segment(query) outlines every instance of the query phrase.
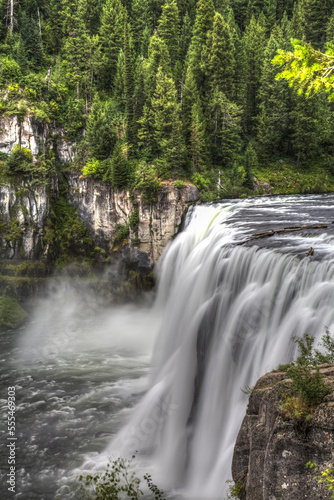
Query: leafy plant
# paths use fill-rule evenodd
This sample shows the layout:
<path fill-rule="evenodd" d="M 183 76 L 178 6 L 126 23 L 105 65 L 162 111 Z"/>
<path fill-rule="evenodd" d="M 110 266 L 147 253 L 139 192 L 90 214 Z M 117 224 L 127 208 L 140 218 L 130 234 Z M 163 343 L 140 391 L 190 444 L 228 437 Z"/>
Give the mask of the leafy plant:
<path fill-rule="evenodd" d="M 307 469 L 308 468 L 313 469 L 316 474 L 314 477 L 320 484 L 324 484 L 326 485 L 329 492 L 331 492 L 331 498 L 334 499 L 334 467 L 330 467 L 326 469 L 321 472 L 319 468 L 315 462 L 311 461 L 306 464 Z"/>
<path fill-rule="evenodd" d="M 334 358 L 334 340 L 331 336 L 327 328 L 326 333 L 323 335 L 321 345 L 322 351 L 314 348 L 315 338 L 307 334 L 300 338 L 294 338 L 293 341 L 298 345 L 299 355 L 295 362 L 285 365 L 281 365 L 277 368 L 282 371 L 286 371 L 291 379 L 291 383 L 288 390 L 283 396 L 285 400 L 282 410 L 283 415 L 293 420 L 306 422 L 310 421 L 314 408 L 321 403 L 324 399 L 331 391 L 331 389 L 324 380 L 324 375 L 320 373 L 318 365 L 320 364 L 333 362 Z"/>
<path fill-rule="evenodd" d="M 89 474 L 85 476 L 81 475 L 79 478 L 80 486 L 78 490 L 81 498 L 92 500 L 116 500 L 127 497 L 136 500 L 144 496 L 140 486 L 142 481 L 135 473 L 132 469 L 132 463 L 135 455 L 130 460 L 119 458 L 110 462 L 107 467 L 106 471 L 103 473 Z M 155 500 L 164 500 L 163 492 L 154 484 L 150 475 L 146 473 L 143 477 L 150 492 L 152 493 Z"/>
<path fill-rule="evenodd" d="M 134 189 L 140 191 L 143 197 L 143 200 L 149 203 L 157 201 L 156 200 L 159 192 L 161 188 L 161 186 L 156 167 L 153 165 L 149 165 L 143 161 L 139 166 L 135 174 Z"/>
<path fill-rule="evenodd" d="M 127 224 L 128 225 L 117 224 L 117 231 L 115 237 L 115 239 L 118 243 L 122 243 L 129 235 L 129 225 Z"/>
<path fill-rule="evenodd" d="M 174 184 L 177 189 L 181 189 L 185 187 L 185 185 L 184 181 L 180 180 L 178 180 L 174 182 Z"/>

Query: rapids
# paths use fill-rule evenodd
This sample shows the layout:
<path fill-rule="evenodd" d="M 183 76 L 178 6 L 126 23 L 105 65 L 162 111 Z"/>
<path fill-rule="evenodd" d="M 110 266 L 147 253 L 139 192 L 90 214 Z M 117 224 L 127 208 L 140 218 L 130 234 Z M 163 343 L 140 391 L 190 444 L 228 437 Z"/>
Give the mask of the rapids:
<path fill-rule="evenodd" d="M 18 432 L 18 498 L 46 500 L 75 498 L 72 487 L 74 479 L 81 469 L 101 468 L 110 457 L 131 455 L 138 449 L 137 463 L 144 472 L 152 472 L 154 482 L 165 489 L 171 498 L 223 498 L 227 488 L 234 443 L 245 412 L 247 397 L 240 389 L 254 385 L 259 377 L 295 355 L 295 346 L 290 337 L 310 333 L 320 339 L 326 325 L 334 331 L 334 233 L 333 195 L 314 195 L 248 199 L 200 206 L 190 210 L 183 230 L 167 248 L 160 262 L 156 298 L 138 306 L 128 305 L 101 311 L 91 297 L 86 297 L 69 287 L 62 288 L 40 304 L 30 325 L 15 332 L 2 331 L 1 396 L 1 426 L 5 417 L 5 393 L 9 385 L 16 385 L 18 398 L 17 418 Z M 328 224 L 328 228 L 278 235 L 239 246 L 235 245 L 251 234 L 289 226 L 315 223 Z M 313 257 L 305 257 L 311 245 L 315 251 Z"/>

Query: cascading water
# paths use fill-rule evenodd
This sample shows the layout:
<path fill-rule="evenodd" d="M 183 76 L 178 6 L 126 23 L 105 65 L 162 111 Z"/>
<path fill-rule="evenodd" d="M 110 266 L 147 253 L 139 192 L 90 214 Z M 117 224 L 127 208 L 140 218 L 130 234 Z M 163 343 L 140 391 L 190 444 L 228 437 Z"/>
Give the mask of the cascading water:
<path fill-rule="evenodd" d="M 175 489 L 192 498 L 222 498 L 227 488 L 226 481 L 231 478 L 230 468 L 235 440 L 245 412 L 247 398 L 241 389 L 253 385 L 260 376 L 293 357 L 296 349 L 291 337 L 308 333 L 320 338 L 325 326 L 334 328 L 334 240 L 332 228 L 294 233 L 256 242 L 271 248 L 260 248 L 254 245 L 238 246 L 234 244 L 269 224 L 269 229 L 299 224 L 331 222 L 330 216 L 333 197 L 291 197 L 286 199 L 248 200 L 237 203 L 223 203 L 212 206 L 197 207 L 187 219 L 186 228 L 176 239 L 165 254 L 160 275 L 155 311 L 162 316 L 162 327 L 155 347 L 150 378 L 150 388 L 134 411 L 129 423 L 117 434 L 108 448 L 108 453 L 126 455 L 138 450 L 145 460 L 155 464 L 157 483 L 170 491 Z M 310 245 L 315 249 L 315 257 L 305 257 Z"/>
<path fill-rule="evenodd" d="M 134 462 L 143 472 L 152 472 L 153 481 L 168 492 L 168 497 L 224 498 L 225 480 L 231 478 L 230 466 L 234 443 L 248 402 L 241 389 L 254 384 L 259 377 L 295 355 L 295 346 L 289 338 L 306 332 L 321 337 L 325 325 L 334 330 L 334 234 L 333 213 L 334 195 L 253 199 L 195 207 L 187 218 L 185 229 L 166 250 L 159 273 L 158 292 L 153 306 L 150 294 L 143 303 L 102 308 L 94 296 L 73 285 L 63 284 L 37 306 L 30 324 L 15 331 L 1 329 L 0 393 L 6 395 L 8 386 L 17 386 L 17 492 L 12 498 L 30 500 L 74 499 L 75 495 L 73 488 L 82 469 L 102 468 L 108 460 L 108 454 L 125 456 L 139 449 L 139 456 Z M 260 239 L 244 245 L 235 245 L 256 232 L 315 223 L 328 224 L 327 229 L 307 230 Z M 0 435 L 6 439 L 6 398 L 0 397 Z M 5 480 L 7 469 L 0 469 L 0 498 L 8 498 Z M 1 464 L 7 464 L 6 446 L 0 449 Z M 314 248 L 314 256 L 305 257 L 310 247 Z"/>

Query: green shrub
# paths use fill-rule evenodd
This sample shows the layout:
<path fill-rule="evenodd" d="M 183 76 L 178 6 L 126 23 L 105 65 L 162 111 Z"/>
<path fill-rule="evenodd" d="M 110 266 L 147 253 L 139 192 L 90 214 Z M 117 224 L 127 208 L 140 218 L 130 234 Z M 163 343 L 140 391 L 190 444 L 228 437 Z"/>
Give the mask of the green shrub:
<path fill-rule="evenodd" d="M 140 191 L 142 194 L 143 200 L 149 203 L 156 202 L 158 193 L 161 189 L 161 185 L 158 177 L 157 168 L 153 165 L 149 165 L 143 162 L 142 162 L 135 173 L 135 178 L 134 189 Z"/>
<path fill-rule="evenodd" d="M 287 373 L 291 379 L 291 383 L 288 391 L 283 394 L 285 401 L 281 409 L 283 414 L 289 418 L 299 421 L 309 421 L 314 408 L 321 403 L 331 390 L 324 380 L 324 376 L 320 373 L 318 365 L 320 364 L 333 362 L 334 358 L 334 340 L 327 329 L 325 334 L 323 335 L 321 344 L 323 348 L 322 352 L 314 348 L 314 337 L 306 334 L 301 338 L 294 338 L 293 341 L 298 345 L 299 355 L 295 362 L 285 365 L 280 365 L 278 369 Z"/>
<path fill-rule="evenodd" d="M 104 164 L 95 158 L 90 158 L 87 162 L 83 169 L 83 175 L 86 177 L 90 177 L 99 180 L 103 180 L 103 178 L 105 174 Z"/>
<path fill-rule="evenodd" d="M 116 500 L 127 497 L 136 500 L 144 496 L 140 486 L 142 480 L 135 473 L 132 469 L 133 456 L 131 460 L 119 458 L 109 463 L 104 473 L 88 474 L 89 475 L 79 477 L 80 486 L 78 490 L 81 498 L 93 500 Z M 164 500 L 163 493 L 152 481 L 150 474 L 145 474 L 143 477 L 149 490 L 152 494 L 155 500 Z"/>
<path fill-rule="evenodd" d="M 178 180 L 174 182 L 174 184 L 177 189 L 181 189 L 185 187 L 185 185 L 184 181 L 180 180 Z"/>
<path fill-rule="evenodd" d="M 115 240 L 119 243 L 122 243 L 129 235 L 129 225 L 127 225 L 117 224 L 117 231 L 115 236 Z"/>
<path fill-rule="evenodd" d="M 306 468 L 314 469 L 314 470 L 316 474 L 314 477 L 318 482 L 320 484 L 325 484 L 328 490 L 331 494 L 331 498 L 334 499 L 334 467 L 330 467 L 321 472 L 320 472 L 319 468 L 315 462 L 311 461 L 306 464 Z"/>
<path fill-rule="evenodd" d="M 242 480 L 240 480 L 235 483 L 229 486 L 227 494 L 226 500 L 239 499 L 244 491 L 244 484 Z M 231 483 L 232 481 L 228 480 L 227 483 Z"/>
<path fill-rule="evenodd" d="M 20 82 L 22 75 L 21 70 L 19 64 L 14 60 L 6 57 L 1 59 L 0 64 L 0 84 L 3 85 L 7 83 L 15 84 Z"/>
<path fill-rule="evenodd" d="M 192 177 L 192 181 L 195 185 L 200 191 L 205 191 L 209 188 L 211 183 L 209 179 L 204 177 L 203 175 L 199 173 L 195 173 Z"/>
<path fill-rule="evenodd" d="M 129 218 L 129 221 L 130 227 L 134 229 L 138 227 L 139 223 L 139 209 L 135 209 L 131 214 Z"/>

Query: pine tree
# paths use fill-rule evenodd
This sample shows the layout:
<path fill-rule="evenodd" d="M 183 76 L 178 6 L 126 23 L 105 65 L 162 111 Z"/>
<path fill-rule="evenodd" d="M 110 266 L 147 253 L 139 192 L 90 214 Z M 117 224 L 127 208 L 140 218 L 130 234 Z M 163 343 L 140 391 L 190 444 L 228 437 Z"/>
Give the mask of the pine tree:
<path fill-rule="evenodd" d="M 185 144 L 184 137 L 182 131 L 182 125 L 179 114 L 179 108 L 177 107 L 175 111 L 173 122 L 172 132 L 165 155 L 166 161 L 167 159 L 168 171 L 166 177 L 168 178 L 172 177 L 177 178 L 181 177 L 185 175 L 185 170 L 187 162 L 187 150 Z"/>
<path fill-rule="evenodd" d="M 123 44 L 125 11 L 120 0 L 107 0 L 103 8 L 101 19 L 101 24 L 99 32 L 100 48 L 99 60 L 97 66 L 97 79 L 100 87 L 109 91 L 111 91 L 116 71 L 119 52 Z"/>
<path fill-rule="evenodd" d="M 146 37 L 150 38 L 153 32 L 153 23 L 150 15 L 149 8 L 149 0 L 133 0 L 132 4 L 131 19 L 131 26 L 134 40 L 135 50 L 137 54 L 141 54 L 140 53 L 146 57 L 147 55 L 143 49 L 143 43 Z"/>
<path fill-rule="evenodd" d="M 253 178 L 254 172 L 258 167 L 258 161 L 257 154 L 251 141 L 250 141 L 247 146 L 245 153 L 245 168 L 246 174 L 244 182 L 244 186 L 252 190 L 254 189 L 253 182 Z"/>
<path fill-rule="evenodd" d="M 112 128 L 111 115 L 113 114 L 108 102 L 101 101 L 98 97 L 95 97 L 91 110 L 87 124 L 86 133 L 86 140 L 92 157 L 94 157 L 98 160 L 103 160 L 108 159 L 112 151 L 115 138 Z"/>
<path fill-rule="evenodd" d="M 279 69 L 271 63 L 276 54 L 278 49 L 283 47 L 284 43 L 283 35 L 281 29 L 276 26 L 274 28 L 265 52 L 265 59 L 261 79 L 259 94 L 259 107 L 260 111 L 257 118 L 258 126 L 258 141 L 263 159 L 279 151 L 283 153 L 287 153 L 289 148 L 290 124 L 289 114 L 291 110 L 291 91 L 287 82 L 282 80 L 275 80 Z"/>
<path fill-rule="evenodd" d="M 224 92 L 226 96 L 232 98 L 234 91 L 234 71 L 235 67 L 234 54 L 234 48 L 232 36 L 229 27 L 220 14 L 216 13 L 214 20 L 213 29 L 208 35 L 207 46 L 207 50 L 202 52 L 202 66 L 206 68 L 206 72 L 210 83 L 211 89 L 218 87 L 220 91 Z"/>
<path fill-rule="evenodd" d="M 127 17 L 125 17 L 124 36 L 124 60 L 125 64 L 124 71 L 124 84 L 126 104 L 127 128 L 127 136 L 129 145 L 132 146 L 135 144 L 136 140 L 135 133 L 136 135 L 136 127 L 134 123 L 134 106 L 133 99 L 134 89 L 133 72 L 132 74 L 133 64 L 131 55 L 129 25 L 128 26 Z"/>
<path fill-rule="evenodd" d="M 237 105 L 229 101 L 225 95 L 217 87 L 214 92 L 213 96 L 209 103 L 207 123 L 208 138 L 212 160 L 215 165 L 226 167 L 232 166 L 234 160 L 240 147 L 240 118 L 241 112 Z"/>
<path fill-rule="evenodd" d="M 116 188 L 121 189 L 126 188 L 129 178 L 127 159 L 125 155 L 126 147 L 121 141 L 117 141 L 112 155 L 111 162 L 111 166 L 113 186 Z"/>
<path fill-rule="evenodd" d="M 205 121 L 199 98 L 197 101 L 192 105 L 191 122 L 190 145 L 191 168 L 193 173 L 203 171 L 207 164 L 207 146 L 206 148 L 207 141 L 206 132 Z"/>
<path fill-rule="evenodd" d="M 167 47 L 173 67 L 179 58 L 180 25 L 180 21 L 179 12 L 176 0 L 165 0 L 164 4 L 162 8 L 162 14 L 159 20 L 158 28 L 158 32 L 160 37 L 165 43 Z"/>
<path fill-rule="evenodd" d="M 183 18 L 183 19 L 180 37 L 179 47 L 180 61 L 184 62 L 190 45 L 192 34 L 192 23 L 191 18 L 188 13 L 188 10 Z"/>
<path fill-rule="evenodd" d="M 192 109 L 193 103 L 199 101 L 199 92 L 196 80 L 192 70 L 191 65 L 187 70 L 181 101 L 182 120 L 184 133 L 186 144 L 188 147 L 190 144 L 191 123 Z"/>
<path fill-rule="evenodd" d="M 170 140 L 172 135 L 174 120 L 178 113 L 177 94 L 173 80 L 170 78 L 163 72 L 162 67 L 159 67 L 156 79 L 156 87 L 152 102 L 153 124 L 153 135 L 155 143 L 156 155 L 165 155 L 170 145 Z"/>
<path fill-rule="evenodd" d="M 161 67 L 164 73 L 170 76 L 172 75 L 169 55 L 167 47 L 165 43 L 158 35 L 156 32 L 150 39 L 150 44 L 148 50 L 148 58 L 145 62 L 143 69 L 144 69 L 145 90 L 146 96 L 146 101 L 149 107 L 152 105 L 150 103 L 154 93 L 156 85 L 156 77 L 158 72 L 158 68 Z"/>
<path fill-rule="evenodd" d="M 198 86 L 198 88 L 202 88 L 204 77 L 201 67 L 201 58 L 203 49 L 206 44 L 208 31 L 212 31 L 215 12 L 213 2 L 212 0 L 198 0 L 196 11 L 196 16 L 191 43 L 189 49 L 189 63 Z"/>
<path fill-rule="evenodd" d="M 246 29 L 244 37 L 247 60 L 247 71 L 246 75 L 247 79 L 246 98 L 246 122 L 248 130 L 251 132 L 254 128 L 253 118 L 258 114 L 258 90 L 260 85 L 266 40 L 265 30 L 253 16 L 250 22 Z"/>
<path fill-rule="evenodd" d="M 327 24 L 326 29 L 326 41 L 328 44 L 328 42 L 332 44 L 334 43 L 334 10 Z"/>
<path fill-rule="evenodd" d="M 312 44 L 316 48 L 322 48 L 325 41 L 325 26 L 331 14 L 334 4 L 333 0 L 300 0 L 299 5 L 301 14 L 303 21 L 306 40 Z"/>

